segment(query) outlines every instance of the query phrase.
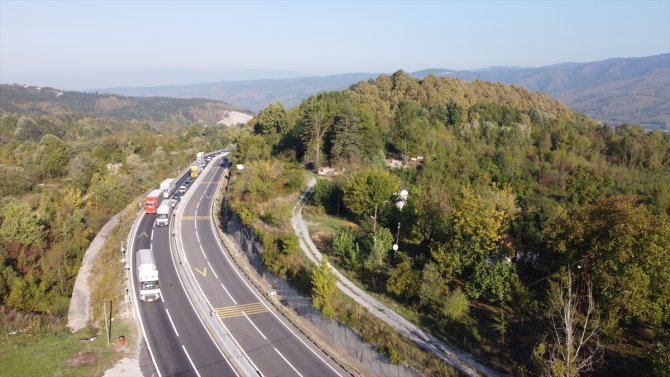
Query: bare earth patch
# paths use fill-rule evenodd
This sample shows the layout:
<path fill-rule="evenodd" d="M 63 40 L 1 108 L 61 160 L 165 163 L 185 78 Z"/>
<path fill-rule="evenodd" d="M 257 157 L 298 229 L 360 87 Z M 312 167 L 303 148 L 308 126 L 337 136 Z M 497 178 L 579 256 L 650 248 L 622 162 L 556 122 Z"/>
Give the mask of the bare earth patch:
<path fill-rule="evenodd" d="M 84 352 L 80 352 L 76 355 L 66 361 L 65 364 L 69 367 L 73 367 L 81 365 L 96 365 L 99 361 L 100 358 L 96 351 L 88 351 Z"/>

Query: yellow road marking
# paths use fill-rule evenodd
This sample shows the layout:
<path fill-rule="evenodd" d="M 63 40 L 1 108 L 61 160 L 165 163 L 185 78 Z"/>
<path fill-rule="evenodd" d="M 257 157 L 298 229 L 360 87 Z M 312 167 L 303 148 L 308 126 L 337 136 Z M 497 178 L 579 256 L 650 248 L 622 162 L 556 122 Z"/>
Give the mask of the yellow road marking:
<path fill-rule="evenodd" d="M 259 302 L 253 303 L 219 308 L 213 309 L 220 318 L 231 318 L 241 316 L 244 314 L 248 315 L 264 313 L 265 312 L 269 312 L 269 310 L 263 303 Z"/>
<path fill-rule="evenodd" d="M 208 216 L 182 216 L 182 220 L 208 220 L 211 218 Z"/>
<path fill-rule="evenodd" d="M 206 277 L 207 269 L 205 266 L 203 269 L 203 271 L 201 271 L 194 267 L 194 271 L 195 270 L 200 273 L 203 277 Z"/>

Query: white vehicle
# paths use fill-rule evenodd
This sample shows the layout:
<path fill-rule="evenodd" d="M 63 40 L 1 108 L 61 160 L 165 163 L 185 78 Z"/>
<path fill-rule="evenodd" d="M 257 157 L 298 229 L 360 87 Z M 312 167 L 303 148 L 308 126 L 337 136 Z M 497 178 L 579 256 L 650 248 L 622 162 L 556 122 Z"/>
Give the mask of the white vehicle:
<path fill-rule="evenodd" d="M 198 152 L 196 156 L 196 163 L 199 164 L 204 163 L 204 152 Z"/>
<path fill-rule="evenodd" d="M 157 210 L 157 213 L 155 223 L 156 226 L 168 226 L 169 222 L 170 210 L 170 204 L 168 200 L 164 200 L 166 201 L 162 201 Z"/>
<path fill-rule="evenodd" d="M 176 180 L 172 178 L 168 178 L 163 181 L 160 185 L 160 189 L 163 193 L 163 198 L 169 198 L 175 188 Z"/>
<path fill-rule="evenodd" d="M 157 300 L 161 297 L 158 273 L 155 262 L 151 249 L 140 249 L 137 253 L 136 258 L 138 277 L 139 298 L 143 301 L 152 301 Z"/>

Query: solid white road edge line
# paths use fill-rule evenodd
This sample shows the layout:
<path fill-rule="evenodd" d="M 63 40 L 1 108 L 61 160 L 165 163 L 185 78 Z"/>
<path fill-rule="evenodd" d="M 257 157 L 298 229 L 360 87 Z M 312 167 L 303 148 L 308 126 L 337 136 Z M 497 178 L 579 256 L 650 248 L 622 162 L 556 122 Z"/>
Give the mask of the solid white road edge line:
<path fill-rule="evenodd" d="M 179 334 L 176 328 L 167 308 L 165 308 L 166 313 L 171 324 L 174 330 L 175 334 L 179 337 Z"/>
<path fill-rule="evenodd" d="M 244 311 L 241 312 L 248 321 L 256 330 L 263 338 L 263 339 L 267 340 L 266 336 L 261 332 L 259 328 L 258 328 Z"/>
<path fill-rule="evenodd" d="M 301 373 L 283 356 L 277 349 L 273 347 L 273 348 L 278 355 L 296 372 L 300 377 L 303 377 Z"/>
<path fill-rule="evenodd" d="M 207 261 L 207 265 L 211 268 L 210 269 L 216 278 L 218 281 L 219 279 L 219 278 L 215 271 L 211 265 L 209 261 Z"/>
<path fill-rule="evenodd" d="M 193 369 L 198 377 L 201 377 L 199 372 L 198 371 L 186 349 L 183 344 L 182 347 L 182 348 L 186 355 L 193 368 Z"/>

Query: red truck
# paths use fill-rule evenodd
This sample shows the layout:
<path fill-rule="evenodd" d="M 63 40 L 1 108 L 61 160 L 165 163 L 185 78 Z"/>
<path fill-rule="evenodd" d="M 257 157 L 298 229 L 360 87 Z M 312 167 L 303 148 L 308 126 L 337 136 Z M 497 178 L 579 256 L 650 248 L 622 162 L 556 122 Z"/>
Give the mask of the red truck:
<path fill-rule="evenodd" d="M 158 205 L 163 192 L 159 189 L 155 189 L 150 192 L 147 196 L 145 200 L 145 210 L 146 214 L 155 214 L 157 211 Z"/>

